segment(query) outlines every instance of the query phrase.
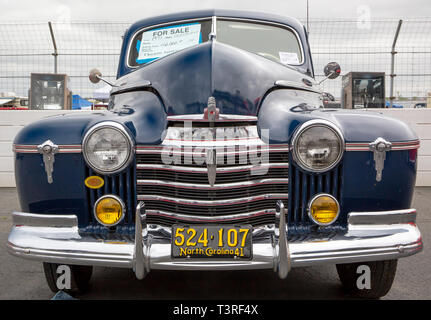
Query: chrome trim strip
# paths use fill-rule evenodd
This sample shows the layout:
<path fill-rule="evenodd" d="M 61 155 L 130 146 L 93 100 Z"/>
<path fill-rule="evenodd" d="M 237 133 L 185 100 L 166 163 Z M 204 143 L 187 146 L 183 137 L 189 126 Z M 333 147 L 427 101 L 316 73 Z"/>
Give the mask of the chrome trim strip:
<path fill-rule="evenodd" d="M 160 216 L 169 218 L 174 219 L 178 219 L 186 221 L 199 222 L 219 222 L 237 220 L 269 215 L 275 216 L 275 209 L 266 209 L 264 210 L 256 211 L 245 213 L 228 215 L 212 216 L 190 215 L 181 214 L 159 210 L 146 210 L 148 216 Z"/>
<path fill-rule="evenodd" d="M 218 167 L 216 170 L 217 173 L 228 173 L 246 171 L 252 171 L 256 170 L 256 171 L 273 168 L 289 168 L 289 163 L 264 163 L 260 165 L 247 165 L 228 167 Z M 165 170 L 179 172 L 202 173 L 207 173 L 207 167 L 189 167 L 170 165 L 137 164 L 137 170 L 151 169 L 160 170 Z"/>
<path fill-rule="evenodd" d="M 12 221 L 14 226 L 22 226 L 47 227 L 70 227 L 77 226 L 78 222 L 77 216 L 73 215 L 42 214 L 38 214 L 21 212 L 14 212 L 12 215 Z"/>
<path fill-rule="evenodd" d="M 253 202 L 261 200 L 272 199 L 288 199 L 288 194 L 264 194 L 262 195 L 254 196 L 238 198 L 233 199 L 215 200 L 201 200 L 189 199 L 173 197 L 169 197 L 153 195 L 137 195 L 137 200 L 148 201 L 153 201 L 170 202 L 180 204 L 202 206 L 230 205 Z"/>
<path fill-rule="evenodd" d="M 368 225 L 391 224 L 416 223 L 416 209 L 407 209 L 405 210 L 388 211 L 372 212 L 351 212 L 348 216 L 348 223 L 351 225 Z"/>
<path fill-rule="evenodd" d="M 247 187 L 258 185 L 275 184 L 288 184 L 289 178 L 279 178 L 277 179 L 269 179 L 249 180 L 242 182 L 227 183 L 219 184 L 212 186 L 208 184 L 202 184 L 184 183 L 171 181 L 155 180 L 137 179 L 137 185 L 144 185 L 165 186 L 177 188 L 189 189 L 202 190 L 216 190 L 231 189 Z"/>
<path fill-rule="evenodd" d="M 209 40 L 216 40 L 217 34 L 217 21 L 216 16 L 212 16 L 212 20 L 211 31 L 209 35 L 208 36 Z"/>
<path fill-rule="evenodd" d="M 12 151 L 16 153 L 38 153 L 38 145 L 25 145 L 13 144 L 13 146 Z M 58 153 L 81 153 L 82 151 L 81 145 L 58 145 Z"/>
<path fill-rule="evenodd" d="M 321 94 L 321 91 L 305 85 L 301 85 L 301 83 L 292 81 L 284 80 L 278 80 L 273 84 L 276 86 L 291 88 L 307 91 Z"/>
<path fill-rule="evenodd" d="M 389 141 L 392 145 L 391 149 L 392 151 L 399 150 L 407 150 L 416 149 L 420 148 L 420 140 L 414 140 L 410 141 L 398 142 L 393 142 Z M 370 151 L 369 148 L 369 143 L 371 142 L 359 142 L 357 143 L 346 143 L 346 151 Z"/>
<path fill-rule="evenodd" d="M 250 116 L 230 114 L 220 114 L 218 119 L 215 120 L 215 122 L 257 122 L 258 118 L 255 116 Z M 204 119 L 203 114 L 190 114 L 188 115 L 184 115 L 168 116 L 167 119 L 168 121 L 177 122 L 184 122 L 189 121 L 194 122 L 192 121 L 201 122 L 209 122 L 208 119 Z"/>
<path fill-rule="evenodd" d="M 183 155 L 187 155 L 191 156 L 196 155 L 204 155 L 206 151 L 203 146 L 201 152 L 188 152 L 189 149 L 193 148 L 193 146 L 180 146 L 171 148 L 171 146 L 155 146 L 147 145 L 149 146 L 140 145 L 142 146 L 137 146 L 136 151 L 137 154 L 153 154 L 151 153 L 160 154 Z M 241 145 L 247 150 L 241 150 L 229 151 L 230 147 L 225 145 L 220 147 L 216 147 L 215 146 L 216 150 L 222 149 L 218 152 L 223 152 L 224 155 L 232 155 L 251 154 L 265 152 L 289 152 L 289 145 L 285 144 L 286 145 L 252 145 L 254 146 Z"/>
<path fill-rule="evenodd" d="M 82 235 L 78 232 L 76 215 L 71 215 L 69 219 L 76 221 L 76 225 L 68 227 L 50 227 L 46 225 L 38 227 L 25 225 L 12 227 L 6 247 L 10 254 L 23 258 L 39 261 L 55 263 L 133 268 L 138 265 L 144 265 L 146 271 L 153 269 L 176 270 L 237 270 L 260 269 L 275 269 L 275 260 L 274 242 L 275 230 L 274 226 L 253 228 L 253 256 L 251 260 L 205 260 L 171 259 L 171 228 L 157 226 L 146 229 L 143 224 L 142 233 L 137 233 L 137 241 L 144 241 L 147 229 L 148 235 L 145 252 L 142 245 L 144 261 L 135 261 L 134 254 L 136 246 L 134 240 L 126 240 L 121 242 L 98 239 L 93 235 Z M 338 234 L 330 238 L 319 238 L 293 241 L 289 243 L 289 255 L 292 267 L 311 266 L 326 264 L 348 263 L 394 259 L 405 257 L 418 253 L 423 249 L 423 243 L 420 231 L 414 223 L 385 224 L 393 219 L 392 215 L 412 214 L 412 209 L 384 212 L 371 212 L 367 214 L 377 216 L 381 213 L 389 218 L 380 224 L 373 225 L 361 224 L 349 224 L 347 234 Z M 46 217 L 42 214 L 40 223 L 35 224 L 42 224 Z M 13 220 L 15 215 L 22 215 L 22 213 L 13 213 Z M 358 214 L 350 213 L 352 217 Z"/>

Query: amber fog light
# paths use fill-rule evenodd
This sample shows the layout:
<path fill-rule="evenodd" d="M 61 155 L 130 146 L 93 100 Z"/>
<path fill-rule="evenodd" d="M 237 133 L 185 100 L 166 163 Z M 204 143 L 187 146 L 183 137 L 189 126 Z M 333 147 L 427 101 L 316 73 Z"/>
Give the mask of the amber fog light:
<path fill-rule="evenodd" d="M 338 201 L 331 195 L 327 194 L 318 194 L 311 199 L 309 206 L 309 211 L 308 213 L 311 220 L 315 223 L 322 226 L 326 226 L 332 224 L 338 217 L 340 209 Z"/>
<path fill-rule="evenodd" d="M 114 195 L 105 195 L 98 199 L 95 204 L 94 209 L 94 214 L 97 221 L 103 225 L 108 226 L 114 226 L 118 224 L 124 217 L 125 212 L 125 208 L 124 204 L 120 198 Z"/>

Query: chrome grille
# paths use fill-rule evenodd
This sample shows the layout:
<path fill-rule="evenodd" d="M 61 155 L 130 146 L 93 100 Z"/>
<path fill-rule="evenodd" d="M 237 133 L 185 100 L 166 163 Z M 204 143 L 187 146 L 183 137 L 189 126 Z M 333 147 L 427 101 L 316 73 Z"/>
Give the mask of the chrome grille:
<path fill-rule="evenodd" d="M 170 141 L 169 129 L 167 137 L 160 146 L 137 146 L 136 156 L 137 199 L 145 202 L 148 223 L 167 225 L 175 223 L 248 223 L 255 225 L 272 224 L 275 220 L 275 205 L 278 200 L 284 200 L 287 207 L 288 191 L 288 174 L 289 166 L 287 145 L 266 145 L 257 135 L 256 126 L 252 125 L 248 130 L 256 135 L 245 139 L 220 140 L 212 141 L 213 147 L 217 152 L 217 165 L 215 182 L 213 186 L 209 185 L 207 163 L 191 163 L 198 151 L 203 155 L 208 148 L 208 141 L 196 143 L 201 149 L 196 151 L 193 144 L 182 141 Z M 176 157 L 174 162 L 168 164 L 162 159 L 167 147 L 176 146 L 168 152 Z M 253 156 L 261 157 L 263 152 L 268 152 L 267 161 L 254 165 Z"/>

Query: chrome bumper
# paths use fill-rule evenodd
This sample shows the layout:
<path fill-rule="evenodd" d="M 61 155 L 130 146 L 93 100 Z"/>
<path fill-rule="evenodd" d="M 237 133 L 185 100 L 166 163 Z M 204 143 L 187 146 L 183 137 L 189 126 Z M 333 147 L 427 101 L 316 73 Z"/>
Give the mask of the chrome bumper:
<path fill-rule="evenodd" d="M 15 212 L 13 216 L 13 226 L 7 242 L 7 251 L 16 256 L 46 262 L 70 264 L 133 268 L 137 276 L 140 280 L 152 269 L 179 270 L 234 270 L 257 269 L 274 269 L 282 279 L 286 277 L 291 267 L 308 266 L 327 263 L 332 264 L 395 259 L 415 254 L 423 249 L 421 234 L 415 223 L 416 217 L 416 209 L 392 211 L 370 212 L 351 212 L 348 217 L 348 231 L 344 234 L 340 234 L 330 237 L 309 238 L 301 241 L 287 242 L 288 237 L 283 204 L 278 202 L 275 225 L 253 229 L 253 260 L 204 260 L 172 259 L 171 254 L 171 228 L 158 226 L 151 228 L 147 227 L 145 211 L 143 203 L 139 203 L 136 213 L 136 228 L 135 239 L 123 240 L 105 240 L 78 234 L 77 217 L 73 215 L 46 215 Z"/>

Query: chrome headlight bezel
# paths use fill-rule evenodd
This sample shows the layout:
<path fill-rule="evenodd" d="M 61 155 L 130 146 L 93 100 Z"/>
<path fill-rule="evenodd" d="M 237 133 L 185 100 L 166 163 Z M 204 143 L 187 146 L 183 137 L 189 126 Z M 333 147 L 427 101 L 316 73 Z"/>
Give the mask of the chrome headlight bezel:
<path fill-rule="evenodd" d="M 83 156 L 87 165 L 96 172 L 103 175 L 112 175 L 120 172 L 127 168 L 132 161 L 134 156 L 134 143 L 131 137 L 127 131 L 124 126 L 116 122 L 110 121 L 105 121 L 97 124 L 93 126 L 88 130 L 84 136 L 82 144 L 82 150 Z M 96 131 L 107 128 L 114 130 L 121 134 L 125 139 L 128 146 L 128 155 L 123 163 L 119 166 L 112 170 L 104 170 L 99 168 L 92 163 L 89 159 L 87 155 L 87 142 Z"/>
<path fill-rule="evenodd" d="M 291 141 L 291 150 L 293 159 L 298 166 L 305 171 L 310 172 L 317 173 L 321 173 L 329 171 L 338 165 L 343 157 L 345 149 L 345 141 L 343 135 L 341 131 L 336 125 L 329 121 L 322 119 L 313 119 L 315 120 L 310 120 L 300 125 L 296 130 Z M 314 168 L 310 167 L 303 162 L 298 154 L 297 147 L 298 139 L 304 132 L 313 127 L 323 127 L 327 129 L 332 131 L 337 137 L 339 142 L 340 147 L 340 151 L 335 161 L 331 164 L 323 168 Z"/>
<path fill-rule="evenodd" d="M 340 206 L 339 202 L 333 195 L 326 193 L 319 193 L 315 195 L 309 200 L 307 207 L 308 216 L 311 221 L 317 225 L 322 226 L 328 226 L 336 222 L 339 217 L 340 213 Z M 322 223 L 315 219 L 312 214 L 311 209 L 312 204 L 313 206 L 314 201 L 323 196 L 324 196 L 331 198 L 336 204 L 337 206 L 337 212 L 335 217 L 331 222 L 327 223 Z"/>

